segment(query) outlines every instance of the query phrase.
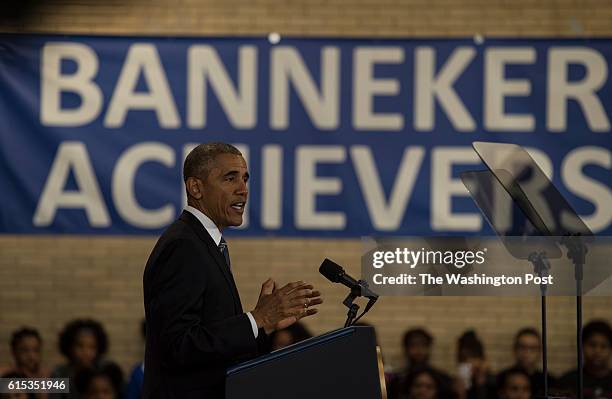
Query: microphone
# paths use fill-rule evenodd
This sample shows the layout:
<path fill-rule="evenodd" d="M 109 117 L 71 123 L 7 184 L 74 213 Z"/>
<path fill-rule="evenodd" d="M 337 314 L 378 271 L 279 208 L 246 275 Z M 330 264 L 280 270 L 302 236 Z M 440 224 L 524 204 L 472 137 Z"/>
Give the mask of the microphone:
<path fill-rule="evenodd" d="M 379 295 L 370 290 L 366 282 L 362 280 L 357 281 L 345 272 L 345 271 L 342 267 L 331 260 L 326 258 L 322 263 L 318 271 L 325 277 L 332 282 L 342 284 L 351 289 L 351 292 L 358 296 L 366 297 L 372 299 L 377 299 Z"/>

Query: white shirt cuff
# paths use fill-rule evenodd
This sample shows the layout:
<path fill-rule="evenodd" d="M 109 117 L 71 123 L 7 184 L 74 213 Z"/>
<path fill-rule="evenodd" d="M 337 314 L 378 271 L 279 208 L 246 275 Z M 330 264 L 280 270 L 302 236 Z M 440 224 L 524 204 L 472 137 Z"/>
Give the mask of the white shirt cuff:
<path fill-rule="evenodd" d="M 251 324 L 252 330 L 255 338 L 259 337 L 258 336 L 258 328 L 255 320 L 251 313 L 252 312 L 246 312 L 247 315 Z"/>

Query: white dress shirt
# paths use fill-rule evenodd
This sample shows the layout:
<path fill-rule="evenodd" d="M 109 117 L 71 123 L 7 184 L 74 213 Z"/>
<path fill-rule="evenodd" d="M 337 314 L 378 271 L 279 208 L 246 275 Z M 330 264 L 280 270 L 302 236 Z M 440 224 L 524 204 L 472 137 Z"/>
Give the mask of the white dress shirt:
<path fill-rule="evenodd" d="M 195 216 L 203 226 L 214 241 L 216 246 L 219 246 L 222 236 L 222 235 L 218 228 L 212 220 L 202 212 L 195 208 L 190 206 L 186 206 L 184 211 L 187 211 Z M 253 333 L 256 339 L 258 336 L 258 330 L 256 322 L 250 311 L 246 313 L 246 314 L 250 321 Z"/>

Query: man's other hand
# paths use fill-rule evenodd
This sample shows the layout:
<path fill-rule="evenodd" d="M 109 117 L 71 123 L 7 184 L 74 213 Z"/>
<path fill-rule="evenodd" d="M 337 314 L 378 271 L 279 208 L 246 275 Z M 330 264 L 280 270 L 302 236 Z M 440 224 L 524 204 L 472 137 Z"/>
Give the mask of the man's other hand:
<path fill-rule="evenodd" d="M 313 289 L 312 285 L 301 281 L 289 283 L 278 290 L 274 281 L 270 278 L 263 283 L 261 291 L 256 307 L 251 313 L 257 324 L 258 328 L 264 328 L 266 334 L 288 327 L 300 319 L 317 313 L 317 309 L 312 307 L 323 302 L 319 291 Z"/>

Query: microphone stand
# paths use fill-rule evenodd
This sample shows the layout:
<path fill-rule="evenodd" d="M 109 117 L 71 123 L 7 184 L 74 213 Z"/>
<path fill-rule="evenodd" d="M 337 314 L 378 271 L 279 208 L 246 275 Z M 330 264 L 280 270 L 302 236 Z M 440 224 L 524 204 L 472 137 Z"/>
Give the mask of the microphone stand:
<path fill-rule="evenodd" d="M 357 315 L 359 309 L 359 305 L 353 302 L 360 294 L 360 290 L 354 287 L 348 295 L 343 302 L 344 305 L 348 307 L 347 318 L 346 323 L 345 321 L 344 327 L 350 326 Z"/>
<path fill-rule="evenodd" d="M 353 286 L 350 292 L 342 303 L 348 308 L 347 319 L 343 327 L 348 327 L 361 318 L 364 314 L 368 312 L 377 300 L 378 296 L 367 289 L 368 285 L 366 281 L 362 280 L 358 280 L 358 285 Z M 360 308 L 358 304 L 354 303 L 354 302 L 357 297 L 364 296 L 364 291 L 368 296 L 369 300 L 364 310 L 360 316 L 356 318 L 358 312 Z M 368 291 L 370 294 L 368 295 Z"/>
<path fill-rule="evenodd" d="M 567 257 L 572 260 L 575 270 L 576 292 L 576 303 L 577 353 L 578 369 L 576 385 L 577 385 L 577 399 L 583 399 L 583 356 L 582 333 L 582 291 L 583 267 L 585 263 L 585 259 L 588 248 L 584 242 L 583 237 L 579 234 L 569 234 L 561 237 L 561 244 L 567 248 Z"/>
<path fill-rule="evenodd" d="M 543 399 L 548 399 L 548 369 L 547 358 L 548 354 L 547 349 L 547 321 L 546 296 L 547 286 L 544 284 L 540 284 L 541 296 L 541 315 L 542 337 L 542 362 L 544 385 Z M 535 273 L 540 277 L 545 277 L 549 275 L 550 263 L 546 256 L 546 252 L 540 252 L 534 251 L 529 255 L 528 259 L 533 265 Z"/>

